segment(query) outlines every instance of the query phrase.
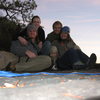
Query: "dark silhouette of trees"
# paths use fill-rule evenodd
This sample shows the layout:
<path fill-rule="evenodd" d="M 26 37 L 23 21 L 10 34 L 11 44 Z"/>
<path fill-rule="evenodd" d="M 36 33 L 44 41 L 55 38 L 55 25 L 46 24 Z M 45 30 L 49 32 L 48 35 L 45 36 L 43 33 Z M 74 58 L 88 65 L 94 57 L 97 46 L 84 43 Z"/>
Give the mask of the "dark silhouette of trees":
<path fill-rule="evenodd" d="M 26 22 L 30 22 L 33 16 L 33 9 L 34 11 L 37 6 L 34 0 L 0 0 L 0 50 L 4 50 L 9 51 L 10 49 L 11 41 L 15 39 L 16 39 L 17 36 L 22 28 L 23 25 L 24 27 Z"/>
<path fill-rule="evenodd" d="M 11 42 L 13 39 L 13 37 L 16 37 L 16 34 L 19 33 L 17 29 L 18 28 L 18 24 L 17 26 L 16 23 L 12 21 L 7 19 L 8 18 L 0 17 L 0 50 L 4 50 L 9 51 L 10 49 Z"/>
<path fill-rule="evenodd" d="M 34 11 L 37 6 L 34 0 L 0 0 L 0 12 L 3 12 L 3 16 L 9 19 L 10 20 L 17 22 L 15 23 L 20 23 L 18 22 L 22 23 L 29 22 L 33 16 L 33 9 Z"/>

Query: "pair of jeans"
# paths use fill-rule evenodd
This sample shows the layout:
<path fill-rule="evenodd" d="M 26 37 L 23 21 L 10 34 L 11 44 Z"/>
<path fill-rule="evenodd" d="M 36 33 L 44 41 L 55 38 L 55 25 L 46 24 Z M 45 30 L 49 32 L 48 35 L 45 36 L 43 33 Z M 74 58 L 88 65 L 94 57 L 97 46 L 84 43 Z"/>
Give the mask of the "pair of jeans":
<path fill-rule="evenodd" d="M 39 53 L 39 55 L 49 55 L 50 54 L 51 44 L 49 41 L 45 41 L 43 44 L 43 45 Z"/>
<path fill-rule="evenodd" d="M 80 50 L 71 48 L 72 49 L 70 49 L 64 53 L 61 57 L 57 59 L 56 64 L 57 62 L 57 67 L 61 69 L 72 69 L 73 68 L 73 64 L 76 62 L 80 61 L 85 64 L 88 62 L 89 58 L 87 55 Z"/>

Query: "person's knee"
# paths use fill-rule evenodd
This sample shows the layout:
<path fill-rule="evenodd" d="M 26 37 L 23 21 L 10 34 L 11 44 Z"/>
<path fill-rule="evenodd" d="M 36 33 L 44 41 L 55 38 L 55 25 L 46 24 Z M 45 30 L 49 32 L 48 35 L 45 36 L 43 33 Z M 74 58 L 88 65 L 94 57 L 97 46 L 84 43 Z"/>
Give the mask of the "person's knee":
<path fill-rule="evenodd" d="M 51 58 L 49 56 L 43 55 L 39 55 L 41 56 L 37 56 L 37 57 L 33 59 L 36 59 L 40 61 L 46 62 L 47 61 L 51 61 Z"/>
<path fill-rule="evenodd" d="M 50 41 L 45 41 L 44 44 L 50 46 L 51 46 L 51 45 Z"/>
<path fill-rule="evenodd" d="M 51 58 L 48 56 L 42 56 L 42 58 L 41 58 L 43 63 L 44 63 L 49 66 L 52 64 Z"/>
<path fill-rule="evenodd" d="M 51 58 L 48 56 L 42 56 L 42 58 L 45 62 L 49 61 L 47 62 L 51 62 Z"/>

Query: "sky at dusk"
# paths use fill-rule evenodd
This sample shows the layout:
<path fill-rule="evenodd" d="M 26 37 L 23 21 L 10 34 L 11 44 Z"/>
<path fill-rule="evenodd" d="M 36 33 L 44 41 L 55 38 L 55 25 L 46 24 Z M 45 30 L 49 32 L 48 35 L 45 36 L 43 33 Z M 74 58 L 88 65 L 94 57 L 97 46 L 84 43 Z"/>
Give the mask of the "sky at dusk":
<path fill-rule="evenodd" d="M 83 52 L 85 52 L 89 57 L 92 52 L 93 52 L 97 54 L 97 62 L 100 63 L 100 12 L 100 0 L 35 0 L 38 7 L 33 11 L 34 15 L 39 15 L 41 19 L 42 23 L 40 24 L 45 27 L 44 28 L 46 35 L 52 31 L 52 24 L 56 21 L 58 20 L 62 22 L 63 26 L 69 26 L 71 30 L 70 35 L 71 33 L 71 36 L 76 43 L 77 44 L 79 45 Z"/>

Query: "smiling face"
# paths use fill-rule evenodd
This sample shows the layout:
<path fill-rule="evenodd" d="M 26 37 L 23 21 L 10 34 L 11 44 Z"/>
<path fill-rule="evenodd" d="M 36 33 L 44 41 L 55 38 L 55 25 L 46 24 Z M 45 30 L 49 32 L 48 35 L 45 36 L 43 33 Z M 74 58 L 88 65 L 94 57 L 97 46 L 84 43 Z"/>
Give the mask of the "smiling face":
<path fill-rule="evenodd" d="M 53 28 L 55 34 L 59 34 L 61 30 L 61 28 L 62 28 L 60 24 L 56 24 Z"/>
<path fill-rule="evenodd" d="M 37 34 L 36 30 L 32 29 L 28 31 L 28 34 L 29 38 L 34 39 L 36 38 Z"/>
<path fill-rule="evenodd" d="M 59 21 L 55 21 L 52 26 L 53 28 L 54 35 L 55 34 L 59 34 L 61 30 L 62 26 L 62 23 Z"/>
<path fill-rule="evenodd" d="M 28 37 L 32 39 L 35 39 L 37 35 L 37 29 L 34 24 L 29 24 L 27 27 L 27 29 Z"/>
<path fill-rule="evenodd" d="M 40 18 L 37 18 L 37 17 L 33 19 L 32 22 L 37 28 L 39 28 L 41 23 L 41 22 Z"/>
<path fill-rule="evenodd" d="M 69 36 L 68 33 L 62 32 L 60 35 L 61 39 L 64 40 L 68 39 Z"/>

